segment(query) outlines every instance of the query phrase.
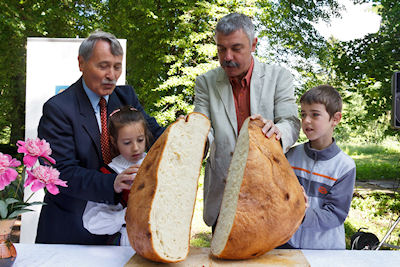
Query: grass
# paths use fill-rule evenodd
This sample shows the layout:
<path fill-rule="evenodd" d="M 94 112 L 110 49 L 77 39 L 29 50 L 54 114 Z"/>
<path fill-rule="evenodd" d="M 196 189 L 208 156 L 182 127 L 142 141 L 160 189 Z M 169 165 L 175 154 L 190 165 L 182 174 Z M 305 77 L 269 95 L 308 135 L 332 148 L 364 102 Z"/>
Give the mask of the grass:
<path fill-rule="evenodd" d="M 395 142 L 382 145 L 340 145 L 341 149 L 354 159 L 357 167 L 357 181 L 380 180 L 392 180 L 400 178 L 400 149 L 397 144 Z"/>
<path fill-rule="evenodd" d="M 356 189 L 354 193 L 350 211 L 345 223 L 346 239 L 346 247 L 350 249 L 350 237 L 361 228 L 367 228 L 361 231 L 371 232 L 376 235 L 381 242 L 387 232 L 400 215 L 400 202 L 399 187 L 389 190 L 364 190 L 360 191 Z M 387 141 L 380 145 L 339 145 L 345 152 L 353 158 L 356 164 L 357 172 L 357 181 L 375 181 L 384 180 L 395 181 L 398 185 L 400 182 L 400 143 L 395 141 Z M 400 225 L 398 225 L 385 242 L 396 246 L 400 246 Z"/>
<path fill-rule="evenodd" d="M 199 184 L 198 189 L 194 213 L 192 222 L 191 237 L 190 245 L 196 247 L 210 247 L 211 237 L 211 228 L 206 225 L 203 220 L 203 192 L 204 172 L 204 168 L 203 166 L 199 180 Z"/>
<path fill-rule="evenodd" d="M 190 243 L 191 246 L 196 247 L 210 247 L 211 239 L 211 232 L 201 232 L 192 236 Z"/>
<path fill-rule="evenodd" d="M 350 237 L 360 228 L 368 228 L 365 231 L 374 233 L 378 238 L 380 242 L 400 214 L 400 197 L 399 190 L 395 191 L 385 190 L 378 191 L 374 190 L 360 190 L 356 189 L 354 193 L 350 211 L 348 216 L 344 224 L 346 235 L 346 245 L 349 250 L 350 246 Z M 339 144 L 342 150 L 344 151 L 354 159 L 357 169 L 357 181 L 386 180 L 400 180 L 400 143 L 392 141 L 393 142 L 386 142 L 380 145 L 375 145 Z M 191 245 L 199 247 L 209 247 L 211 238 L 211 228 L 205 225 L 202 218 L 203 202 L 203 171 L 199 181 L 199 189 L 192 226 L 192 234 Z M 400 245 L 400 223 L 394 230 L 386 242 L 393 245 Z"/>
<path fill-rule="evenodd" d="M 346 145 L 341 147 L 347 154 L 353 158 L 356 164 L 357 168 L 357 181 L 380 180 L 391 180 L 399 178 L 400 170 L 400 150 L 383 146 L 375 145 Z"/>
<path fill-rule="evenodd" d="M 360 193 L 356 191 L 354 195 L 349 214 L 345 222 L 346 240 L 346 247 L 351 248 L 350 240 L 351 236 L 360 228 L 367 228 L 361 231 L 370 232 L 376 235 L 381 242 L 387 232 L 400 215 L 400 194 L 398 193 L 376 192 L 378 191 L 366 192 Z M 393 231 L 389 237 L 385 242 L 393 245 L 400 246 L 400 224 Z"/>

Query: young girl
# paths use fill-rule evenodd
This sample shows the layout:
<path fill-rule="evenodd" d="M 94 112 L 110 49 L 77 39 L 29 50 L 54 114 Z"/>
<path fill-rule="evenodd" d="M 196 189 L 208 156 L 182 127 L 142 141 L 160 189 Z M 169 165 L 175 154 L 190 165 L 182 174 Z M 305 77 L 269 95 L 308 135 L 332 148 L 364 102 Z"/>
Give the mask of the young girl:
<path fill-rule="evenodd" d="M 119 174 L 124 173 L 135 176 L 141 163 L 146 155 L 145 151 L 150 143 L 151 133 L 142 114 L 135 109 L 129 106 L 125 106 L 116 110 L 110 114 L 108 126 L 112 148 L 111 152 L 114 157 L 112 161 L 108 166 L 114 171 Z M 121 203 L 114 205 L 105 204 L 88 201 L 83 216 L 83 224 L 86 229 L 93 234 L 106 235 L 112 235 L 120 232 L 121 236 L 119 245 L 129 245 L 129 241 L 127 235 L 125 225 L 125 217 L 127 198 L 131 184 L 134 178 L 126 179 L 126 177 L 119 175 L 114 182 L 114 187 L 118 194 L 122 191 L 122 198 Z"/>

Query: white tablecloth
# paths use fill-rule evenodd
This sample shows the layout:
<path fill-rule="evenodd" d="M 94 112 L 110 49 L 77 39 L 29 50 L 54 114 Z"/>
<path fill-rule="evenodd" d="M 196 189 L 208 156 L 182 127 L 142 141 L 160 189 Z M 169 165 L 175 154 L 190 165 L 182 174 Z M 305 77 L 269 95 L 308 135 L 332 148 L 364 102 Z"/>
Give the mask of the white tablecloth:
<path fill-rule="evenodd" d="M 316 266 L 327 267 L 393 267 L 400 267 L 400 252 L 398 251 L 381 250 L 377 251 L 367 250 L 302 250 L 304 255 L 312 267 Z"/>
<path fill-rule="evenodd" d="M 122 247 L 116 246 L 95 246 L 73 245 L 58 245 L 36 244 L 14 244 L 17 251 L 17 258 L 13 266 L 14 267 L 101 267 L 124 266 L 134 254 L 134 250 L 129 246 Z"/>
<path fill-rule="evenodd" d="M 30 244 L 14 244 L 17 251 L 17 259 L 14 265 L 16 267 L 51 267 L 59 267 L 63 266 L 68 267 L 103 267 L 124 266 L 134 254 L 133 249 L 129 247 L 107 246 L 60 245 Z M 322 267 L 333 266 L 331 267 L 349 266 L 354 267 L 379 266 L 400 266 L 400 251 L 382 251 L 334 250 L 301 250 L 312 267 Z"/>

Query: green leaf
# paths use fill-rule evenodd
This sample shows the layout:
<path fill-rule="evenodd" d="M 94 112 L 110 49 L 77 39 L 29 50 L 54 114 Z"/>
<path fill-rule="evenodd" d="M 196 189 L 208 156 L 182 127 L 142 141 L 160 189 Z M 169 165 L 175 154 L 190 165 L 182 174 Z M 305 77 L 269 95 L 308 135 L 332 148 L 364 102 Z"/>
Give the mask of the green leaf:
<path fill-rule="evenodd" d="M 27 206 L 38 205 L 44 205 L 45 203 L 40 201 L 37 201 L 28 203 L 29 205 Z"/>
<path fill-rule="evenodd" d="M 20 210 L 16 210 L 9 215 L 8 218 L 12 219 L 18 217 L 18 215 L 19 215 L 26 212 L 33 211 L 35 210 L 27 209 L 18 209 Z"/>
<path fill-rule="evenodd" d="M 15 207 L 20 207 L 25 208 L 23 207 L 28 207 L 36 205 L 42 205 L 45 203 L 41 202 L 33 202 L 29 203 L 22 203 Z"/>
<path fill-rule="evenodd" d="M 19 202 L 20 201 L 14 198 L 7 198 L 5 201 L 7 205 Z"/>
<path fill-rule="evenodd" d="M 5 219 L 7 216 L 8 211 L 7 209 L 7 205 L 5 201 L 1 200 L 0 201 L 0 215 L 2 219 Z"/>
<path fill-rule="evenodd" d="M 21 204 L 14 205 L 12 210 L 15 210 L 27 207 L 28 205 L 24 203 L 19 203 Z"/>
<path fill-rule="evenodd" d="M 38 201 L 34 201 L 36 202 L 32 202 L 26 203 L 28 202 L 22 202 L 18 204 L 13 207 L 13 210 L 17 210 L 18 209 L 27 207 L 35 205 L 42 205 L 46 204 L 46 203 Z"/>

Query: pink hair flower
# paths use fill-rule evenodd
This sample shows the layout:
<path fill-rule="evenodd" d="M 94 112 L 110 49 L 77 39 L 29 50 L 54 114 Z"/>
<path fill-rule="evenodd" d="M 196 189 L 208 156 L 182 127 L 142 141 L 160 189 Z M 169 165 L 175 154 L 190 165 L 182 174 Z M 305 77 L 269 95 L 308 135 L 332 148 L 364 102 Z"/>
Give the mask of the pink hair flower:
<path fill-rule="evenodd" d="M 52 153 L 49 143 L 44 140 L 40 140 L 39 138 L 32 139 L 28 138 L 26 142 L 19 140 L 17 143 L 18 149 L 18 153 L 24 153 L 25 155 L 23 158 L 23 162 L 25 166 L 30 168 L 34 166 L 36 162 L 39 157 L 42 157 L 48 160 L 50 163 L 55 164 L 55 160 L 49 155 Z"/>
<path fill-rule="evenodd" d="M 13 158 L 9 155 L 8 154 L 4 154 L 0 152 L 0 190 L 2 190 L 13 181 L 15 180 L 18 175 L 18 172 L 14 169 L 11 167 L 16 167 L 20 166 L 21 162 Z"/>
<path fill-rule="evenodd" d="M 57 185 L 67 187 L 67 182 L 58 178 L 60 174 L 58 170 L 49 166 L 43 166 L 41 165 L 31 170 L 27 170 L 28 176 L 25 182 L 24 186 L 26 187 L 32 184 L 31 191 L 35 192 L 45 187 L 51 194 L 55 195 L 59 193 L 59 188 L 58 190 Z"/>

